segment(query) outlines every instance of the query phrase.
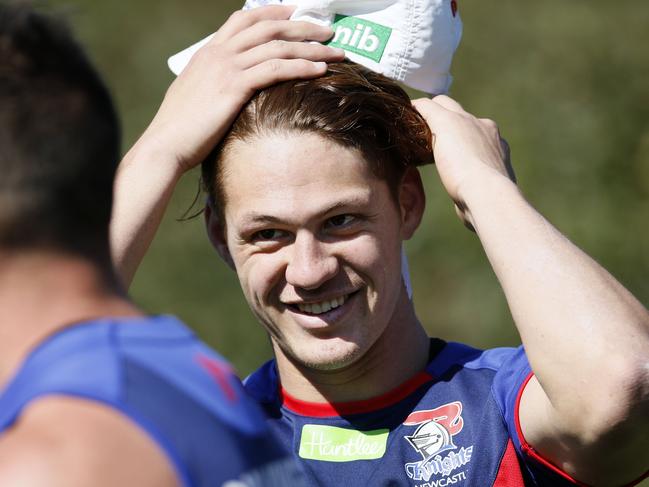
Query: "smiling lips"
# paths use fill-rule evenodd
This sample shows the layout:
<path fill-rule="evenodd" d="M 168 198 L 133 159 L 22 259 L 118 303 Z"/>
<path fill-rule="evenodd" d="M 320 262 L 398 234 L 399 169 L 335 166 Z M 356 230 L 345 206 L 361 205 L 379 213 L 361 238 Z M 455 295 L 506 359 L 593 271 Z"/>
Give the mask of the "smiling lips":
<path fill-rule="evenodd" d="M 349 295 L 345 295 L 333 299 L 316 303 L 296 303 L 295 305 L 299 310 L 300 312 L 315 315 L 322 314 L 339 307 L 343 305 L 347 299 L 348 299 Z"/>

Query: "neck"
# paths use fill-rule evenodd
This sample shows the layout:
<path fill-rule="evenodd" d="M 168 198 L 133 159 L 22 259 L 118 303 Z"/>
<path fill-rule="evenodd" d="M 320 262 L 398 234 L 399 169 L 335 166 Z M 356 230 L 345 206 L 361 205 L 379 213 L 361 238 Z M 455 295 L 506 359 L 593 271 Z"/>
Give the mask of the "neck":
<path fill-rule="evenodd" d="M 31 349 L 46 337 L 66 325 L 103 316 L 134 316 L 140 314 L 120 290 L 112 273 L 85 259 L 45 251 L 12 253 L 0 251 L 0 388 L 11 376 Z"/>
<path fill-rule="evenodd" d="M 416 317 L 413 306 L 404 288 L 394 314 L 385 331 L 363 356 L 348 366 L 334 370 L 320 370 L 307 367 L 292 360 L 277 346 L 273 343 L 282 387 L 289 394 L 295 398 L 303 401 L 336 403 L 371 399 L 393 390 L 418 373 L 424 370 L 428 362 L 429 340 L 425 331 Z"/>

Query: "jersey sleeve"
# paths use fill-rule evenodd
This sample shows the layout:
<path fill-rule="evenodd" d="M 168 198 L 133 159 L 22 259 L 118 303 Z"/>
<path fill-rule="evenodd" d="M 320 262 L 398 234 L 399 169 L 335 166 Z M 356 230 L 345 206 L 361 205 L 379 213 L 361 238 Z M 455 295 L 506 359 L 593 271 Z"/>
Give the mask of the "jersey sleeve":
<path fill-rule="evenodd" d="M 585 485 L 572 478 L 566 473 L 536 452 L 532 446 L 527 443 L 522 433 L 519 418 L 519 408 L 522 395 L 525 387 L 533 375 L 523 347 L 521 346 L 514 350 L 500 365 L 492 383 L 492 393 L 500 409 L 517 454 L 528 477 L 533 485 L 541 487 Z"/>
<path fill-rule="evenodd" d="M 521 428 L 519 417 L 519 410 L 523 392 L 527 384 L 532 378 L 534 374 L 528 361 L 523 346 L 514 350 L 506 359 L 501 362 L 492 384 L 492 392 L 504 418 L 508 430 L 518 456 L 528 476 L 532 481 L 532 485 L 541 487 L 586 486 L 588 485 L 575 479 L 545 458 L 526 441 Z M 624 486 L 629 487 L 637 485 L 649 476 L 649 471 L 640 478 Z"/>

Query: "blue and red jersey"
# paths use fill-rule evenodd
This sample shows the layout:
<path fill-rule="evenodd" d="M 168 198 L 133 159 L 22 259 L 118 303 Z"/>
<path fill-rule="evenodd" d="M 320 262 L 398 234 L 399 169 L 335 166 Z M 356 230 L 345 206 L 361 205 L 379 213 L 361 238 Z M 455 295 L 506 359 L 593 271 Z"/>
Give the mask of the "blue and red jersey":
<path fill-rule="evenodd" d="M 47 395 L 65 395 L 102 403 L 120 412 L 149 434 L 150 438 L 162 448 L 174 468 L 183 487 L 217 487 L 232 481 L 232 485 L 283 487 L 289 485 L 302 485 L 302 478 L 291 457 L 271 435 L 262 411 L 248 396 L 226 362 L 217 354 L 197 339 L 191 331 L 172 316 L 128 319 L 101 319 L 68 327 L 50 337 L 30 353 L 17 373 L 0 394 L 0 434 L 14 424 L 29 403 Z"/>
<path fill-rule="evenodd" d="M 522 390 L 533 374 L 522 348 L 501 348 L 483 351 L 460 344 L 431 340 L 431 362 L 426 369 L 395 390 L 372 400 L 333 404 L 307 403 L 294 398 L 281 389 L 274 361 L 269 362 L 247 379 L 245 388 L 264 407 L 275 434 L 301 463 L 310 484 L 324 486 L 365 485 L 375 487 L 400 486 L 432 487 L 461 486 L 499 487 L 544 486 L 558 487 L 579 484 L 536 454 L 523 438 L 518 421 L 518 409 Z"/>

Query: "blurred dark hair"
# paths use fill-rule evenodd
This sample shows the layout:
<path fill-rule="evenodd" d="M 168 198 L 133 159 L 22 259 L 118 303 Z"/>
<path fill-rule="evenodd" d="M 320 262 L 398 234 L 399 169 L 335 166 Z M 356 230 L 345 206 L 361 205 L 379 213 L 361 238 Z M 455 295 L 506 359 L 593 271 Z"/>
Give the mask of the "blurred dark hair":
<path fill-rule="evenodd" d="M 233 141 L 245 141 L 257 136 L 275 132 L 314 133 L 345 147 L 357 149 L 369 163 L 374 174 L 387 182 L 395 199 L 403 175 L 407 166 L 418 166 L 433 162 L 430 130 L 421 115 L 413 108 L 406 92 L 394 82 L 351 61 L 331 64 L 326 74 L 318 79 L 286 81 L 258 92 L 240 113 L 226 136 L 202 165 L 202 184 L 221 217 L 225 202 L 222 187 L 222 174 L 218 168 Z"/>
<path fill-rule="evenodd" d="M 85 255 L 94 259 L 109 259 L 108 229 L 111 212 L 113 180 L 119 157 L 120 141 L 118 120 L 107 89 L 64 23 L 36 11 L 23 3 L 11 5 L 4 2 L 0 6 L 0 248 L 16 250 L 35 248 L 45 248 Z"/>

